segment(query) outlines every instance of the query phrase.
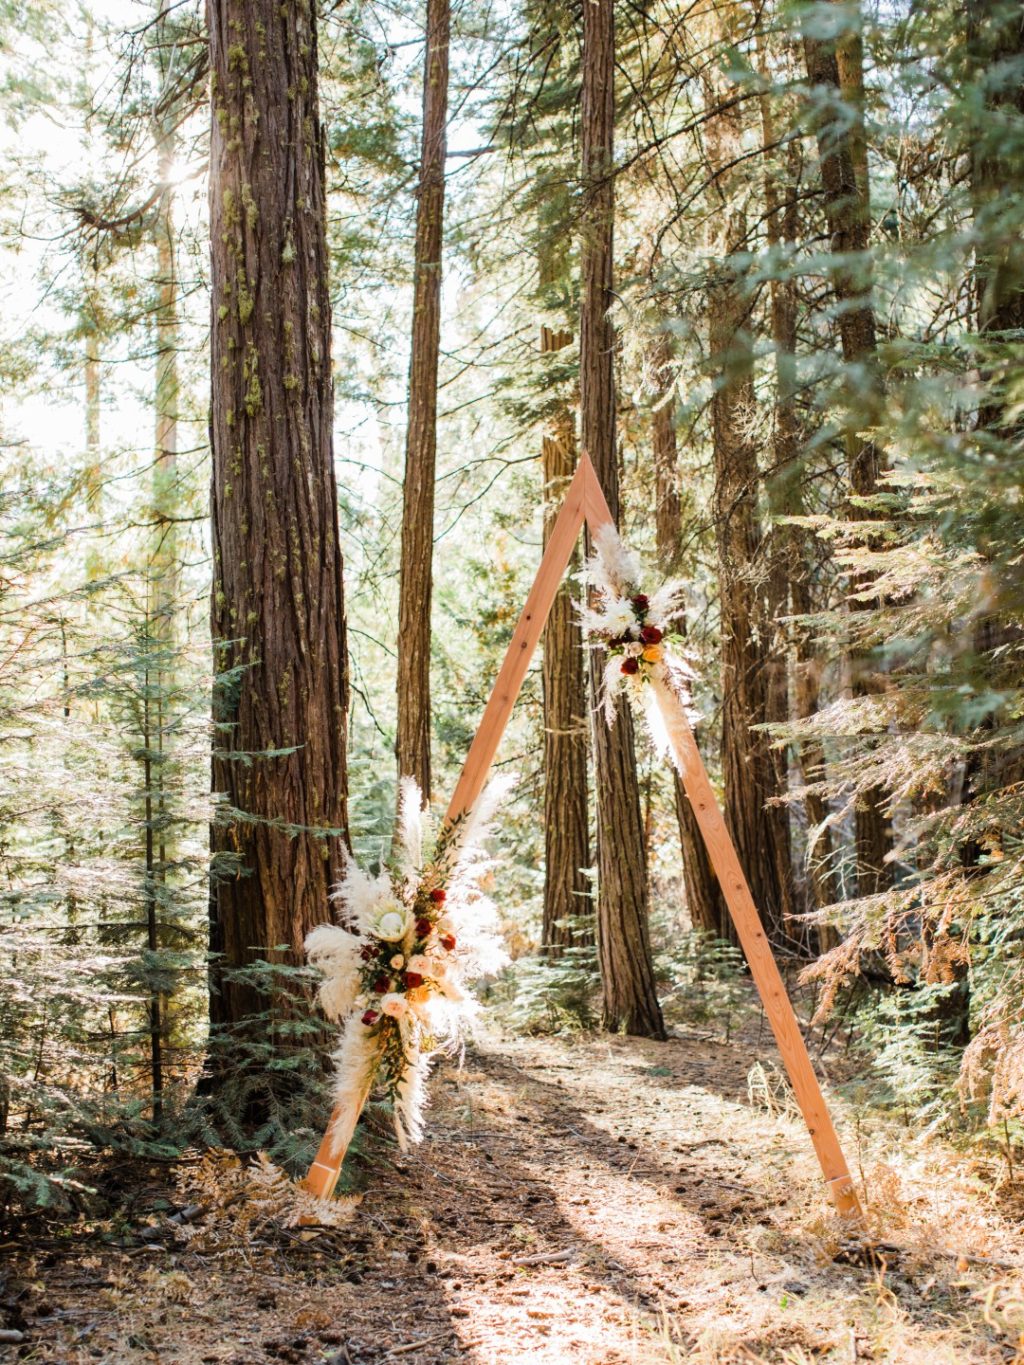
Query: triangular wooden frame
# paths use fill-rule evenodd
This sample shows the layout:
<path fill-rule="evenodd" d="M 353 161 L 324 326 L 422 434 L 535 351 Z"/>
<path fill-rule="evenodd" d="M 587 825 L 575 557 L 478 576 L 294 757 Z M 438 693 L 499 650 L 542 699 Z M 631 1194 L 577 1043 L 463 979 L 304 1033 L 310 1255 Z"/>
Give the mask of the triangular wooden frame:
<path fill-rule="evenodd" d="M 863 1216 L 846 1163 L 795 1014 L 681 703 L 676 702 L 680 710 L 669 730 L 678 767 L 754 981 L 811 1138 L 833 1203 L 840 1214 L 855 1218 Z M 593 533 L 613 520 L 591 460 L 584 451 L 549 535 L 541 562 L 460 775 L 445 818 L 449 821 L 470 808 L 480 795 L 583 524 Z M 329 1197 L 334 1189 L 352 1132 L 340 1132 L 333 1118 L 304 1183 L 315 1196 Z"/>

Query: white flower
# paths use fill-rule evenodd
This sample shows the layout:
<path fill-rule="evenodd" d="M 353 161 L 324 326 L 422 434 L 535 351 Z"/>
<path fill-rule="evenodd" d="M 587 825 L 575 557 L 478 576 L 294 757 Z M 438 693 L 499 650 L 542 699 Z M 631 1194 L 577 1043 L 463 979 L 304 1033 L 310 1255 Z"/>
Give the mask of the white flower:
<path fill-rule="evenodd" d="M 637 626 L 637 620 L 631 604 L 627 601 L 622 599 L 612 599 L 602 614 L 605 630 L 614 638 L 624 636 Z"/>
<path fill-rule="evenodd" d="M 645 647 L 642 642 L 626 643 L 623 649 L 623 654 L 627 657 L 638 657 L 642 654 Z"/>
<path fill-rule="evenodd" d="M 401 970 L 405 964 L 405 960 L 403 954 L 399 953 L 393 956 L 390 960 L 390 966 L 395 970 Z"/>
<path fill-rule="evenodd" d="M 407 966 L 407 971 L 424 976 L 432 975 L 431 969 L 432 965 L 429 959 L 425 956 L 421 954 L 417 954 L 410 957 Z"/>
<path fill-rule="evenodd" d="M 381 1001 L 381 1008 L 384 1014 L 397 1019 L 403 1018 L 408 1012 L 408 1004 L 403 995 L 395 993 L 389 993 L 384 995 Z"/>
<path fill-rule="evenodd" d="M 411 923 L 411 917 L 408 908 L 393 896 L 386 896 L 378 902 L 370 916 L 370 934 L 386 942 L 397 942 L 403 939 Z"/>

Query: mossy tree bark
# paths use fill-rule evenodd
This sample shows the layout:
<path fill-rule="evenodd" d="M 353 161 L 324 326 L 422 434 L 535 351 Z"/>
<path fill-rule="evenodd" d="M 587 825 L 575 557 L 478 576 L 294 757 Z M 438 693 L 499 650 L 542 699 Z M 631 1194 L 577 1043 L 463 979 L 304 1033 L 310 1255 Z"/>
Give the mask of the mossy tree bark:
<path fill-rule="evenodd" d="M 266 995 L 236 973 L 261 961 L 301 964 L 303 939 L 312 926 L 329 918 L 328 889 L 339 877 L 346 838 L 346 720 L 348 689 L 342 573 L 332 442 L 333 400 L 323 146 L 318 107 L 316 6 L 309 0 L 282 7 L 271 0 L 207 0 L 213 111 L 210 168 L 212 287 L 212 533 L 214 564 L 211 622 L 219 680 L 214 696 L 213 790 L 223 795 L 223 810 L 212 831 L 215 856 L 236 863 L 236 873 L 217 878 L 211 904 L 211 1022 L 242 1042 L 256 1036 L 244 1021 L 269 1009 L 257 1039 L 282 1053 L 295 1046 L 286 1000 L 279 991 Z M 288 1071 L 266 1077 L 266 1087 L 288 1088 Z M 230 1077 L 230 1048 L 213 1082 Z"/>
<path fill-rule="evenodd" d="M 655 989 L 649 939 L 647 862 L 631 714 L 623 705 L 610 729 L 596 708 L 603 664 L 601 651 L 592 652 L 590 669 L 597 795 L 598 875 L 597 939 L 603 991 L 604 1027 L 642 1036 L 665 1037 L 664 1025 Z M 608 313 L 612 303 L 613 270 L 614 183 L 613 174 L 615 33 L 613 0 L 589 0 L 583 7 L 583 54 L 581 114 L 581 175 L 583 192 L 581 262 L 582 275 L 580 365 L 582 443 L 592 460 L 614 519 L 619 517 L 619 478 L 616 433 L 614 361 L 615 335 Z"/>
<path fill-rule="evenodd" d="M 414 776 L 425 796 L 431 792 L 430 664 L 432 576 L 437 433 L 437 390 L 439 363 L 446 136 L 449 74 L 450 0 L 428 0 L 424 62 L 423 113 L 415 245 L 413 308 L 403 506 L 397 656 L 397 725 L 396 752 L 399 776 Z"/>

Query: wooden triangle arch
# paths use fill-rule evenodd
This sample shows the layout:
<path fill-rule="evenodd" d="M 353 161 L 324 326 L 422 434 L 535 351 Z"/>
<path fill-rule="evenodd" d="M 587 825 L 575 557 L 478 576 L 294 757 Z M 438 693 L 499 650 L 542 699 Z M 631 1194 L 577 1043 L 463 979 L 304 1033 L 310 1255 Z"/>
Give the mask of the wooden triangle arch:
<path fill-rule="evenodd" d="M 798 1023 L 732 841 L 719 808 L 682 705 L 677 701 L 679 722 L 670 728 L 675 759 L 725 900 L 822 1169 L 830 1196 L 838 1212 L 852 1218 L 862 1214 L 849 1172 Z M 592 533 L 613 521 L 591 460 L 584 451 L 554 523 L 535 578 L 447 810 L 447 822 L 469 809 L 480 795 L 584 521 Z M 309 1192 L 328 1198 L 335 1187 L 355 1119 L 340 1132 L 335 1113 L 304 1183 Z"/>

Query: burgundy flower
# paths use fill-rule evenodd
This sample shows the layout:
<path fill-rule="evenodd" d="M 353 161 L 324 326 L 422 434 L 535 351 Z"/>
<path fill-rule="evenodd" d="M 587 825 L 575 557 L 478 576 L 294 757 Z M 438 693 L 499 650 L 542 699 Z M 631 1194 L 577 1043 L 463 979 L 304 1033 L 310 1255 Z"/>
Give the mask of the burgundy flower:
<path fill-rule="evenodd" d="M 641 639 L 647 644 L 655 644 L 660 642 L 663 637 L 663 633 L 658 627 L 651 625 L 644 625 L 641 630 Z"/>
<path fill-rule="evenodd" d="M 413 989 L 422 985 L 424 980 L 423 976 L 419 973 L 415 972 L 406 972 L 404 975 L 404 983 L 407 989 Z"/>
<path fill-rule="evenodd" d="M 419 918 L 415 924 L 415 931 L 418 938 L 422 939 L 427 937 L 430 933 L 432 928 L 432 924 L 430 920 L 426 918 Z"/>
<path fill-rule="evenodd" d="M 643 614 L 647 610 L 649 603 L 649 599 L 647 595 L 643 594 L 637 594 L 632 599 L 632 604 L 634 608 L 638 613 Z"/>
<path fill-rule="evenodd" d="M 361 950 L 361 958 L 365 961 L 369 961 L 376 955 L 378 950 L 372 944 L 366 943 Z"/>
<path fill-rule="evenodd" d="M 389 979 L 385 976 L 380 976 L 373 982 L 373 989 L 375 993 L 383 995 L 388 992 L 390 985 Z"/>
<path fill-rule="evenodd" d="M 444 889 L 440 888 L 435 888 L 430 893 L 430 899 L 436 904 L 442 904 L 446 899 L 446 893 Z"/>
<path fill-rule="evenodd" d="M 621 673 L 629 675 L 635 675 L 639 669 L 639 665 L 637 659 L 631 656 L 624 659 L 621 665 Z"/>
<path fill-rule="evenodd" d="M 448 951 L 452 951 L 456 945 L 456 937 L 452 934 L 447 934 L 440 937 L 440 944 Z"/>
<path fill-rule="evenodd" d="M 363 1024 L 368 1026 L 373 1024 L 378 1019 L 378 1012 L 369 1008 L 362 1014 L 361 1019 Z"/>

